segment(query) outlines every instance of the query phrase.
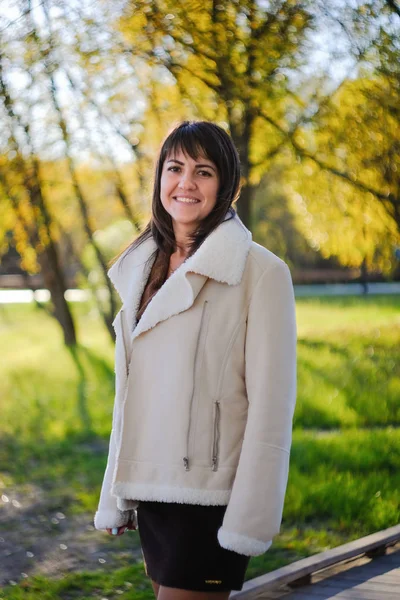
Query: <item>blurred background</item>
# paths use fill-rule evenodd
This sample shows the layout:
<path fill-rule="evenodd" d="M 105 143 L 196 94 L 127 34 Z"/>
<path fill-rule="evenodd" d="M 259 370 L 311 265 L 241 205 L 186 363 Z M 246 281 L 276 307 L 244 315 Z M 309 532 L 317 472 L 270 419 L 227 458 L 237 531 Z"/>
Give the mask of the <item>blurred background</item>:
<path fill-rule="evenodd" d="M 136 532 L 114 539 L 93 530 L 92 518 L 96 507 L 107 454 L 113 402 L 113 319 L 120 302 L 106 276 L 109 261 L 138 234 L 149 219 L 154 166 L 160 143 L 175 124 L 184 119 L 212 119 L 231 134 L 242 161 L 242 192 L 235 208 L 255 239 L 288 263 L 295 286 L 299 341 L 298 392 L 291 468 L 282 529 L 269 553 L 251 560 L 248 577 L 400 522 L 400 365 L 400 3 L 396 0 L 353 1 L 229 0 L 225 1 L 159 0 L 2 0 L 0 4 L 0 341 L 0 580 L 3 598 L 45 598 L 81 598 L 138 598 L 153 598 L 144 570 Z"/>

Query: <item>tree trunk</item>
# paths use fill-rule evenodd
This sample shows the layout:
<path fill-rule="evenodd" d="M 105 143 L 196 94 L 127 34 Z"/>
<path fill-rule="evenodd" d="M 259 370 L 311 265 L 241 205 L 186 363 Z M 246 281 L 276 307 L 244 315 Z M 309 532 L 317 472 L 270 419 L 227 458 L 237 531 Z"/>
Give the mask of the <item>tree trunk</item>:
<path fill-rule="evenodd" d="M 251 230 L 252 228 L 252 201 L 254 193 L 254 188 L 250 185 L 249 178 L 250 173 L 249 152 L 249 147 L 251 131 L 251 126 L 252 118 L 249 112 L 245 111 L 243 122 L 238 123 L 232 118 L 228 109 L 231 135 L 239 154 L 241 162 L 242 189 L 237 203 L 238 213 L 245 226 Z"/>
<path fill-rule="evenodd" d="M 64 342 L 67 347 L 75 346 L 77 342 L 76 336 L 76 332 L 72 316 L 67 302 L 65 298 L 65 294 L 66 288 L 64 276 L 59 261 L 58 253 L 54 242 L 50 241 L 49 245 L 42 254 L 37 257 L 42 268 L 42 272 L 46 288 L 49 289 L 54 308 L 54 316 L 60 324 L 62 328 L 64 337 Z"/>
<path fill-rule="evenodd" d="M 361 265 L 361 279 L 360 277 L 362 287 L 363 289 L 363 295 L 367 294 L 368 292 L 368 271 L 366 259 L 364 258 Z"/>
<path fill-rule="evenodd" d="M 248 185 L 244 185 L 241 191 L 240 197 L 237 203 L 238 212 L 239 216 L 243 223 L 248 229 L 252 230 L 252 218 L 251 211 L 253 195 L 254 189 Z"/>

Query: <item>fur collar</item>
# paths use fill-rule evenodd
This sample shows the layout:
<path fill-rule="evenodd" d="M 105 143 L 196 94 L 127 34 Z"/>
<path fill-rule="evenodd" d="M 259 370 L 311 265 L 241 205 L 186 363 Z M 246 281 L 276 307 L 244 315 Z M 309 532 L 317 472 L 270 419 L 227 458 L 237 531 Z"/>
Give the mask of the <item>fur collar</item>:
<path fill-rule="evenodd" d="M 109 270 L 108 274 L 122 300 L 124 311 L 132 340 L 145 331 L 150 329 L 163 320 L 190 308 L 208 278 L 230 285 L 238 285 L 241 280 L 252 241 L 252 234 L 244 225 L 236 213 L 233 218 L 226 218 L 205 240 L 196 252 L 179 267 L 165 282 L 151 300 L 136 326 L 136 315 L 142 294 L 152 267 L 153 261 L 146 266 L 146 261 L 156 249 L 156 245 L 152 237 L 148 239 L 132 252 L 128 253 L 121 264 L 124 253 Z"/>

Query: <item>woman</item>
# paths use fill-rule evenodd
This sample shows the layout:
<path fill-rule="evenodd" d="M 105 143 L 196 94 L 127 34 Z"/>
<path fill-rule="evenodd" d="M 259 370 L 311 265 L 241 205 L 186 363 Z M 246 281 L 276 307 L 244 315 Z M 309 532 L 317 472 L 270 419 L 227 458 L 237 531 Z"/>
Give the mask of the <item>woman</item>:
<path fill-rule="evenodd" d="M 296 400 L 296 325 L 293 287 L 288 265 L 270 251 L 256 243 L 231 206 L 239 195 L 240 171 L 239 155 L 225 130 L 210 122 L 182 122 L 163 142 L 156 168 L 151 221 L 141 235 L 115 262 L 108 273 L 123 302 L 114 322 L 116 334 L 116 393 L 108 461 L 95 522 L 96 528 L 117 535 L 138 527 L 146 569 L 158 600 L 227 599 L 232 589 L 241 589 L 249 559 L 266 551 L 279 531 L 288 474 L 293 414 Z"/>

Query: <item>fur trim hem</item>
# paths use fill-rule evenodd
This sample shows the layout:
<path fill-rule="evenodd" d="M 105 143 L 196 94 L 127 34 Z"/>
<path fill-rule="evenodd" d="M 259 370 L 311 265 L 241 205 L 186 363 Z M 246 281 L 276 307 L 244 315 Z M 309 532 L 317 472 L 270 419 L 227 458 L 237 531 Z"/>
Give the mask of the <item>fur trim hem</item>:
<path fill-rule="evenodd" d="M 217 537 L 220 544 L 225 549 L 237 552 L 237 553 L 249 556 L 257 556 L 266 552 L 272 544 L 272 540 L 267 542 L 263 542 L 257 539 L 248 537 L 241 534 L 226 531 L 221 527 L 218 531 Z"/>
<path fill-rule="evenodd" d="M 117 508 L 121 511 L 125 511 L 129 510 L 136 509 L 138 505 L 138 501 L 130 499 L 123 498 L 121 497 L 117 497 Z"/>
<path fill-rule="evenodd" d="M 169 502 L 205 505 L 227 505 L 231 494 L 231 490 L 210 490 L 191 488 L 174 487 L 149 484 L 137 484 L 129 482 L 115 482 L 112 488 L 112 494 L 124 499 L 134 498 L 135 500 Z"/>
<path fill-rule="evenodd" d="M 130 518 L 133 517 L 135 523 L 136 519 L 136 516 L 133 510 L 124 511 L 116 510 L 99 510 L 95 513 L 94 520 L 94 525 L 97 530 L 105 530 L 108 528 L 120 527 L 127 524 Z"/>

